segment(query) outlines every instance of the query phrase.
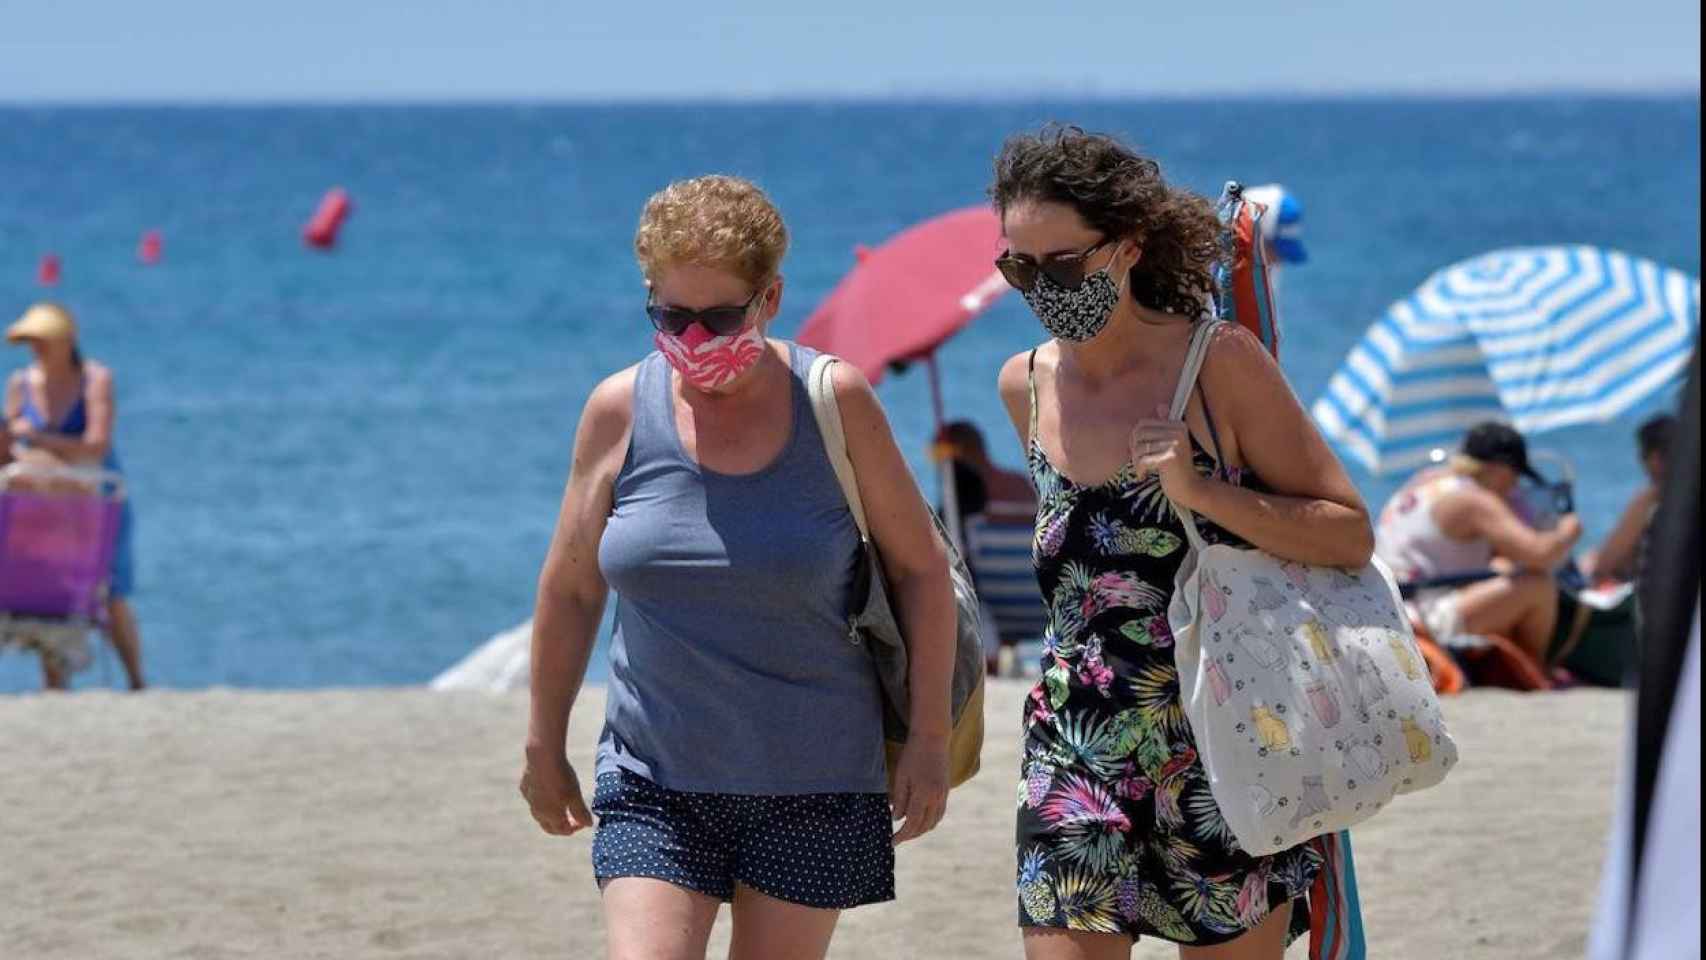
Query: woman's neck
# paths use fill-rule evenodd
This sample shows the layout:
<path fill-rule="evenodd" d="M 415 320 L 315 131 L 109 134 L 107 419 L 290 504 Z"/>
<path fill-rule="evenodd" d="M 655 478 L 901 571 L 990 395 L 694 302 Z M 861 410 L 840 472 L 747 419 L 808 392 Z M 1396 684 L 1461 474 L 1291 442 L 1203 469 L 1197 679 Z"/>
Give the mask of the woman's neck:
<path fill-rule="evenodd" d="M 57 358 L 38 358 L 35 365 L 45 383 L 53 385 L 60 384 L 80 378 L 81 371 L 68 354 Z"/>
<path fill-rule="evenodd" d="M 1179 331 L 1189 324 L 1182 318 L 1141 307 L 1127 296 L 1121 298 L 1106 328 L 1091 340 L 1079 343 L 1061 340 L 1061 356 L 1074 375 L 1088 381 L 1099 382 L 1111 379 L 1130 370 L 1146 356 L 1154 353 L 1161 347 L 1176 340 Z"/>

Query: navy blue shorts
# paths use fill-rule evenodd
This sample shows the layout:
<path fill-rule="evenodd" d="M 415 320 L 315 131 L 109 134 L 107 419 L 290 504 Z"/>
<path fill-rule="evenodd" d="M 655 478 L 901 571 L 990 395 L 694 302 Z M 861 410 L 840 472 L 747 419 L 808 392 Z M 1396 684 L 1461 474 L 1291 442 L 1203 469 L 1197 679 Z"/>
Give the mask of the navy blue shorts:
<path fill-rule="evenodd" d="M 594 873 L 600 885 L 620 877 L 653 878 L 731 902 L 737 882 L 782 901 L 823 909 L 843 909 L 894 899 L 894 855 L 890 811 L 885 793 L 853 793 L 786 795 L 745 795 L 670 791 L 627 771 L 599 775 L 591 808 L 598 819 L 592 850 Z"/>

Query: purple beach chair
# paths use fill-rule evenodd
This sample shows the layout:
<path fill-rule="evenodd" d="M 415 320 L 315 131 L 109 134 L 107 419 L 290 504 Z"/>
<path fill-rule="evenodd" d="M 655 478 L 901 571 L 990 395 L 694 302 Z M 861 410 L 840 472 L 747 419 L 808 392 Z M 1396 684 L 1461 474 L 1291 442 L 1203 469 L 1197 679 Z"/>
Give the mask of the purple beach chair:
<path fill-rule="evenodd" d="M 0 470 L 0 651 L 11 645 L 56 658 L 75 669 L 88 661 L 87 632 L 104 627 L 108 582 L 125 493 L 121 476 L 109 472 L 15 463 Z"/>

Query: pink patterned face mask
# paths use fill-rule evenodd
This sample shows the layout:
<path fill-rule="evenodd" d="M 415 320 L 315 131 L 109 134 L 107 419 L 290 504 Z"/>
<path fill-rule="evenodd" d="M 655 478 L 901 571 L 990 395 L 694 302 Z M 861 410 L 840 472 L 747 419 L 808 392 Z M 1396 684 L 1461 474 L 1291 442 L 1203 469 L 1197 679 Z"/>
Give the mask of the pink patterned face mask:
<path fill-rule="evenodd" d="M 654 335 L 654 344 L 674 369 L 691 385 L 700 390 L 715 390 L 741 377 L 760 360 L 766 347 L 766 341 L 757 324 L 749 323 L 737 333 L 725 336 L 713 335 L 698 323 L 691 323 L 678 336 L 660 332 Z"/>

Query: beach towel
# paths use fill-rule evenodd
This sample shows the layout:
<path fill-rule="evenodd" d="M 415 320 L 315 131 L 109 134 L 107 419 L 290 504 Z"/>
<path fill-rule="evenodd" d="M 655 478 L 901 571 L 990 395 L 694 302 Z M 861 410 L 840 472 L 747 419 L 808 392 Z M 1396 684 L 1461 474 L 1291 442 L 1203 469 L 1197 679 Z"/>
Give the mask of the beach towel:
<path fill-rule="evenodd" d="M 1365 960 L 1368 955 L 1358 896 L 1349 831 L 1322 836 L 1313 841 L 1324 855 L 1324 862 L 1308 895 L 1310 914 L 1310 935 L 1309 960 Z"/>

